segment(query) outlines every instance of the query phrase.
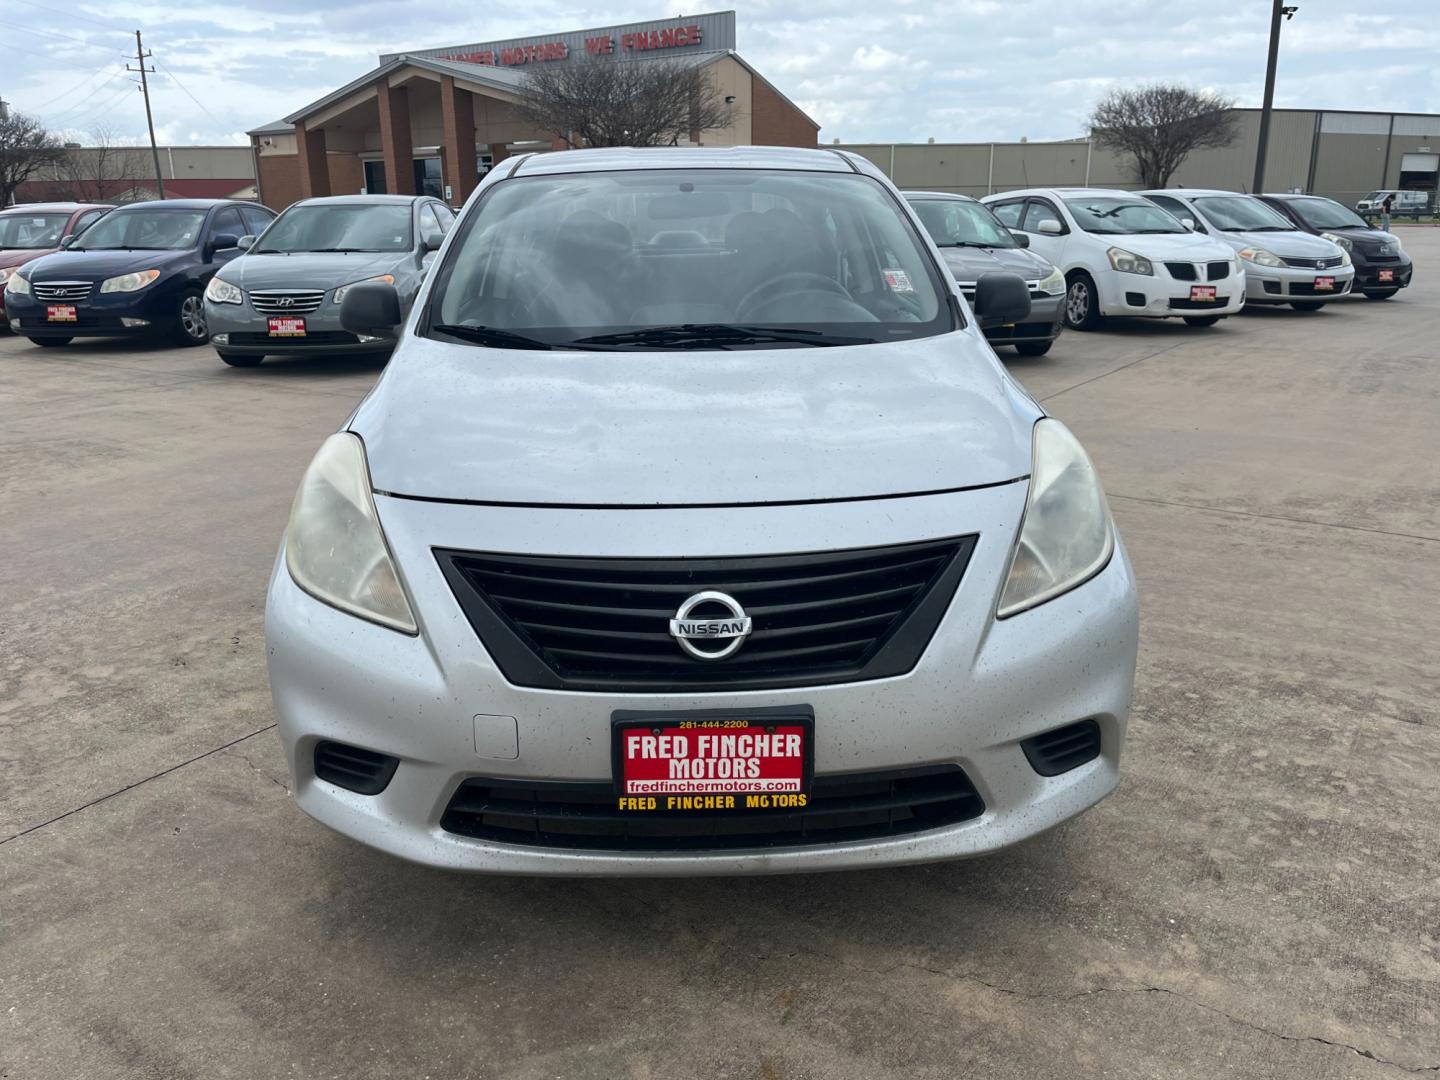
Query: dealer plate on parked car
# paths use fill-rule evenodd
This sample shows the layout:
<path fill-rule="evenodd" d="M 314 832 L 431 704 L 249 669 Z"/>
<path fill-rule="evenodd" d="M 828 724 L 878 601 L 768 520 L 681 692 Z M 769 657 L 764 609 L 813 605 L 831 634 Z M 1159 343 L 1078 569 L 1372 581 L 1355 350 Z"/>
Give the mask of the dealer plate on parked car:
<path fill-rule="evenodd" d="M 304 317 L 268 317 L 268 328 L 269 336 L 280 337 L 292 337 L 305 336 L 306 330 Z"/>
<path fill-rule="evenodd" d="M 47 310 L 47 320 L 53 322 L 77 321 L 77 310 L 75 305 L 48 305 Z"/>
<path fill-rule="evenodd" d="M 718 813 L 805 808 L 813 769 L 813 717 L 805 713 L 747 715 L 742 712 L 725 717 L 707 716 L 616 714 L 612 735 L 615 787 L 620 811 L 698 811 Z"/>
<path fill-rule="evenodd" d="M 1191 301 L 1205 302 L 1215 302 L 1217 298 L 1217 290 L 1216 286 L 1210 285 L 1192 285 L 1190 291 L 1190 297 Z"/>
<path fill-rule="evenodd" d="M 1394 278 L 1394 271 L 1387 269 L 1378 270 L 1378 280 L 1381 282 L 1393 282 Z"/>
<path fill-rule="evenodd" d="M 1335 280 L 1333 276 L 1322 276 L 1314 278 L 1314 288 L 1318 291 L 1333 291 L 1335 287 Z"/>

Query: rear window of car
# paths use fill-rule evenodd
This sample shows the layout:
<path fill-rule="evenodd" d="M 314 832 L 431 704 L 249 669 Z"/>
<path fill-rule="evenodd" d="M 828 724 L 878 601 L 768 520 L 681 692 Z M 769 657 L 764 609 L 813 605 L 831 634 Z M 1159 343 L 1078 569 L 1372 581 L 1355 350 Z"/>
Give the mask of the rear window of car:
<path fill-rule="evenodd" d="M 816 344 L 861 344 L 942 334 L 955 326 L 948 290 L 911 219 L 884 186 L 860 174 L 732 169 L 682 169 L 576 173 L 507 179 L 491 189 L 462 221 L 429 301 L 427 331 L 454 340 L 476 340 L 478 328 L 515 332 L 549 347 L 597 345 L 620 348 L 777 348 Z M 737 328 L 783 329 L 787 335 L 739 339 Z M 712 330 L 682 335 L 680 329 L 700 326 Z"/>

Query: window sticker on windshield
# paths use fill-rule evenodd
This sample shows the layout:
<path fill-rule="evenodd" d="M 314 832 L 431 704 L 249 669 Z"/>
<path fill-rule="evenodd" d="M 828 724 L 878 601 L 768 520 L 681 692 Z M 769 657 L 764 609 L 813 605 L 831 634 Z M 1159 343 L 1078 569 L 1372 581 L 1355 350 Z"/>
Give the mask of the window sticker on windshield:
<path fill-rule="evenodd" d="M 46 219 L 42 218 L 32 218 L 31 222 L 32 226 L 38 226 L 43 227 L 46 223 Z"/>
<path fill-rule="evenodd" d="M 890 290 L 894 292 L 915 292 L 914 287 L 906 271 L 902 269 L 886 268 L 881 271 L 885 281 Z"/>

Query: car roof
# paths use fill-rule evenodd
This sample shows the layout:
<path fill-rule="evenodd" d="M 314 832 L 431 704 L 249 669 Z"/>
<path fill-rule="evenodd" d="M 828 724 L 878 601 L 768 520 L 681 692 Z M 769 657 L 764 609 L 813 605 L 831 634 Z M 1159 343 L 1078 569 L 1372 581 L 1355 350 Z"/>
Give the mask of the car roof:
<path fill-rule="evenodd" d="M 1145 195 L 1170 195 L 1185 198 L 1220 196 L 1232 196 L 1251 197 L 1249 193 L 1229 191 L 1221 189 L 1211 189 L 1178 187 L 1165 189 L 1152 189 L 1139 193 Z"/>
<path fill-rule="evenodd" d="M 410 205 L 422 201 L 437 201 L 434 196 L 422 195 L 378 194 L 355 194 L 347 195 L 318 196 L 300 200 L 301 205 L 351 205 L 362 204 L 385 205 Z"/>
<path fill-rule="evenodd" d="M 940 199 L 975 202 L 980 201 L 972 197 L 959 193 L 930 191 L 924 190 L 902 190 L 901 194 L 908 199 Z"/>
<path fill-rule="evenodd" d="M 244 200 L 195 198 L 193 199 L 166 199 L 146 200 L 122 205 L 116 209 L 148 208 L 159 207 L 177 209 L 208 210 L 215 207 L 231 205 L 240 206 L 253 206 L 263 210 L 269 210 L 259 204 Z"/>
<path fill-rule="evenodd" d="M 36 203 L 18 204 L 0 209 L 0 214 L 18 214 L 47 212 L 51 213 L 60 212 L 72 213 L 78 210 L 87 209 L 100 209 L 113 208 L 114 204 L 73 202 L 52 202 L 48 203 Z"/>
<path fill-rule="evenodd" d="M 871 171 L 852 155 L 838 150 L 768 146 L 598 148 L 535 153 L 521 158 L 506 176 L 633 170 L 700 168 L 713 169 L 766 169 L 850 173 Z"/>
<path fill-rule="evenodd" d="M 1304 199 L 1322 199 L 1326 201 L 1337 201 L 1325 196 L 1314 194 L 1274 193 L 1264 193 L 1262 197 L 1284 201 L 1296 201 Z"/>
<path fill-rule="evenodd" d="M 986 198 L 1040 196 L 1064 198 L 1091 196 L 1118 197 L 1141 199 L 1141 194 L 1136 191 L 1095 187 L 1057 187 L 1053 188 L 1028 188 L 997 192 Z"/>

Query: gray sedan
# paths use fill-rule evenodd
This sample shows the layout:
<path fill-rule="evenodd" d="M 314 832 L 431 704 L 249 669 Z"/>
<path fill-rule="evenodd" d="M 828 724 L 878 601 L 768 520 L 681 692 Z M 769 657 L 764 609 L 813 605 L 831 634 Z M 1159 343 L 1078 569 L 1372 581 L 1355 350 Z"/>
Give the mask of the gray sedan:
<path fill-rule="evenodd" d="M 388 352 L 395 346 L 395 336 L 358 335 L 341 328 L 339 307 L 348 286 L 364 281 L 393 284 L 405 311 L 413 301 L 434 254 L 455 218 L 446 204 L 429 197 L 372 195 L 315 198 L 294 203 L 258 237 L 242 237 L 240 246 L 247 251 L 210 280 L 204 296 L 211 341 L 223 362 L 233 366 L 255 366 L 267 355 L 301 356 Z"/>

